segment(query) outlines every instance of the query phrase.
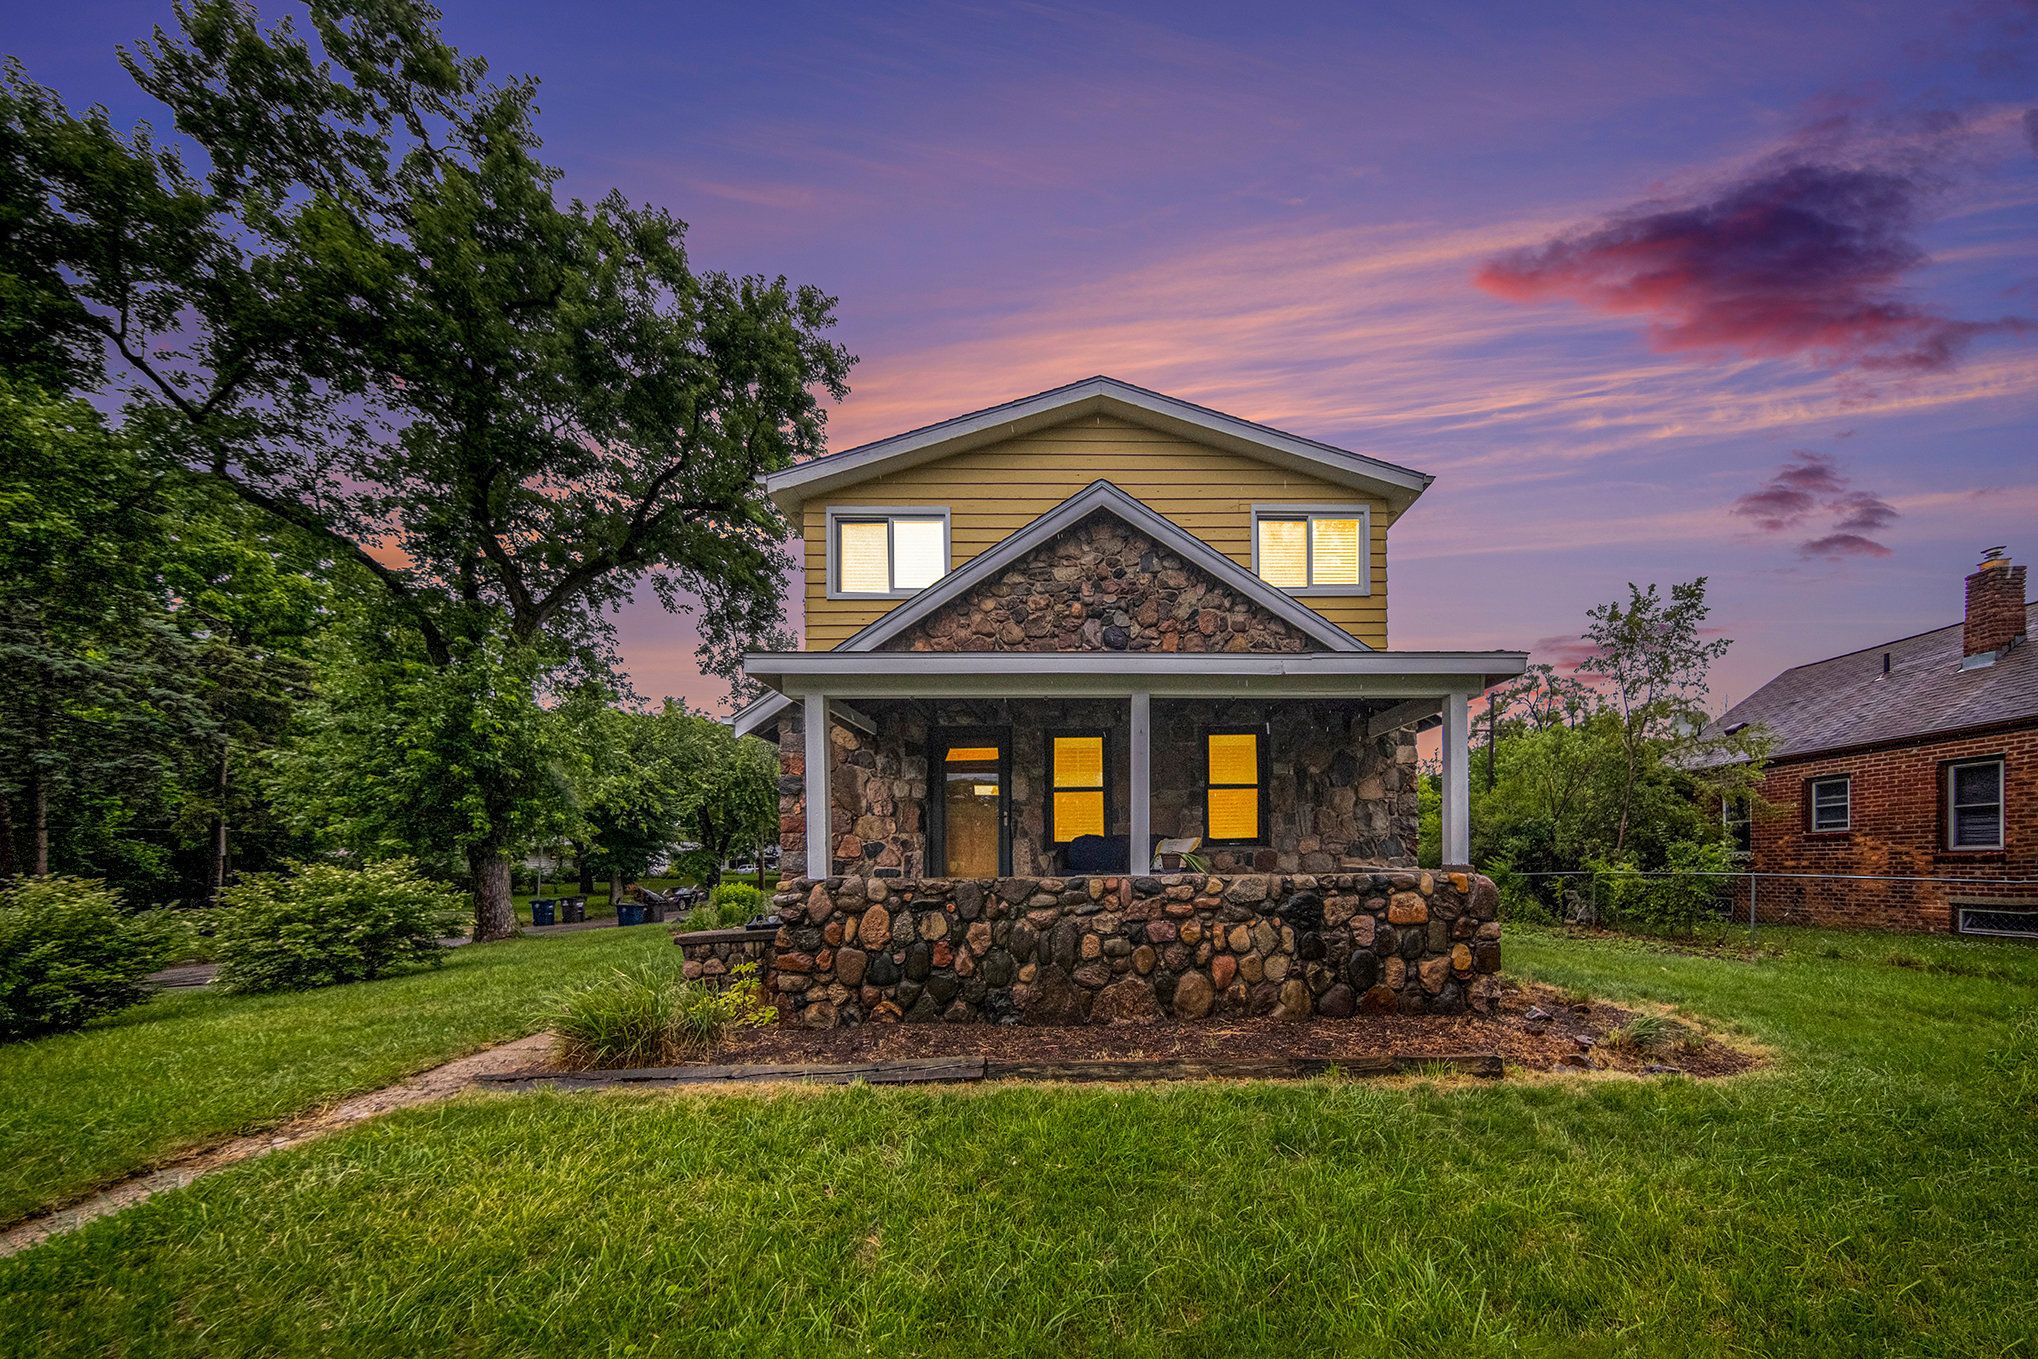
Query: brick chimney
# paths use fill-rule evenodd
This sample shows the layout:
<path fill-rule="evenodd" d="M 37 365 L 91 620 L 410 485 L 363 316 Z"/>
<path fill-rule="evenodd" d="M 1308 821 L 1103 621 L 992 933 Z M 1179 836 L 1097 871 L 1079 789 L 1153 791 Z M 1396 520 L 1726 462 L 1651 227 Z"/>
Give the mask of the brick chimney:
<path fill-rule="evenodd" d="M 2003 547 L 1987 548 L 1977 569 L 1966 577 L 1966 608 L 1963 635 L 1964 665 L 1987 664 L 2023 639 L 2026 627 L 2025 566 L 2008 561 Z"/>

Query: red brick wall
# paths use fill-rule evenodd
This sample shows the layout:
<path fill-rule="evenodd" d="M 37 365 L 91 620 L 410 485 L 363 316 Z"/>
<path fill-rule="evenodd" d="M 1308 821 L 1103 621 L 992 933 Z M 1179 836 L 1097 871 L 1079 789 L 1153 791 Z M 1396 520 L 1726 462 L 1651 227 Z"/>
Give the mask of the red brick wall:
<path fill-rule="evenodd" d="M 1766 772 L 1761 794 L 1771 808 L 1757 816 L 1753 829 L 1753 865 L 1757 872 L 1859 874 L 1962 879 L 2038 878 L 2038 722 L 2015 730 L 1934 740 L 1915 745 L 1779 761 Z M 1954 898 L 2038 902 L 2038 888 L 1845 881 L 1764 880 L 1757 885 L 1757 917 L 1771 921 L 1930 931 L 1954 929 Z M 2005 849 L 1998 851 L 1954 851 L 1943 847 L 1943 762 L 2000 755 L 2004 759 Z M 1835 774 L 1851 775 L 1851 830 L 1838 833 L 1808 833 L 1805 803 L 1808 780 Z"/>

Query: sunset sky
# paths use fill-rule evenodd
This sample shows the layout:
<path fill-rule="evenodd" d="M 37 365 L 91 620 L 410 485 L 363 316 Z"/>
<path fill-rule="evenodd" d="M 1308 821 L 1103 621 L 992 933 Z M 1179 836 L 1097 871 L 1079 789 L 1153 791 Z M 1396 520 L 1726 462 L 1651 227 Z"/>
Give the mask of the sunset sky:
<path fill-rule="evenodd" d="M 1957 620 L 1962 576 L 1991 543 L 2038 560 L 2038 3 L 1156 5 L 1147 7 L 450 2 L 445 26 L 457 46 L 542 80 L 540 129 L 571 193 L 594 198 L 614 186 L 686 218 L 696 266 L 784 274 L 840 295 L 841 339 L 862 359 L 830 424 L 837 449 L 1099 372 L 1436 474 L 1437 483 L 1393 532 L 1391 637 L 1394 647 L 1533 647 L 1539 660 L 1572 657 L 1585 609 L 1633 581 L 1712 577 L 1716 623 L 1737 643 L 1716 674 L 1715 703 L 1743 696 L 1780 667 Z M 101 100 L 122 120 L 146 113 L 112 52 L 167 15 L 167 3 L 74 2 L 13 10 L 4 46 L 75 105 Z M 647 598 L 623 622 L 623 653 L 640 691 L 711 703 L 685 622 L 659 613 Z"/>

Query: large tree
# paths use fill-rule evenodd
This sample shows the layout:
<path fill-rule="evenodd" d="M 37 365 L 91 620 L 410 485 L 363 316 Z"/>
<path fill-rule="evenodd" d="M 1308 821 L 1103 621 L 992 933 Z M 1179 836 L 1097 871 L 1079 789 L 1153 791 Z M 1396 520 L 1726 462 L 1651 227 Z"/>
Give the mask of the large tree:
<path fill-rule="evenodd" d="M 529 699 L 568 662 L 597 663 L 607 646 L 606 615 L 648 577 L 667 608 L 695 601 L 706 654 L 719 661 L 779 617 L 786 527 L 758 491 L 758 477 L 823 448 L 823 397 L 841 398 L 851 357 L 826 339 L 834 301 L 812 287 L 692 269 L 678 219 L 613 194 L 593 204 L 558 197 L 557 172 L 538 158 L 530 80 L 498 82 L 439 38 L 436 12 L 411 0 L 309 0 L 309 31 L 224 0 L 178 4 L 175 26 L 122 54 L 132 76 L 173 118 L 179 141 L 163 146 L 145 126 L 123 135 L 98 111 L 80 116 L 15 70 L 0 93 L 0 154 L 11 230 L 0 233 L 0 296 L 29 302 L 43 345 L 88 358 L 103 345 L 123 383 L 127 427 L 161 456 L 325 542 L 380 583 L 439 682 L 440 750 L 481 722 L 495 683 L 514 677 Z M 477 938 L 513 931 L 507 859 L 522 820 L 520 779 L 484 761 L 451 761 L 443 777 L 463 780 L 460 843 L 475 890 Z"/>

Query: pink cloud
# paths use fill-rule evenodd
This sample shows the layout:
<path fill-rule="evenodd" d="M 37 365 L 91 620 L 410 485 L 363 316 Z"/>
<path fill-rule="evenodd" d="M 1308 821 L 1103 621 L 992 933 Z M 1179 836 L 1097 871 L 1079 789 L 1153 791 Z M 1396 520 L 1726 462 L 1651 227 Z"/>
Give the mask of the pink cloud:
<path fill-rule="evenodd" d="M 1801 449 L 1761 487 L 1736 498 L 1730 512 L 1753 519 L 1761 530 L 1774 533 L 1796 528 L 1820 510 L 1831 516 L 1834 533 L 1800 544 L 1800 552 L 1807 556 L 1889 555 L 1889 548 L 1865 535 L 1891 526 L 1900 516 L 1896 508 L 1877 495 L 1856 489 L 1831 455 Z"/>
<path fill-rule="evenodd" d="M 2023 317 L 1980 322 L 1956 319 L 1903 299 L 1899 287 L 1927 258 L 1912 236 L 1929 180 L 1910 171 L 1777 160 L 1693 202 L 1641 204 L 1599 224 L 1490 259 L 1474 276 L 1479 286 L 1497 297 L 1524 302 L 1567 300 L 1604 313 L 1645 317 L 1651 345 L 1659 351 L 1729 354 L 1752 358 L 1799 357 L 1827 367 L 1927 372 L 1951 368 L 1971 341 L 1987 333 L 2031 330 Z"/>

